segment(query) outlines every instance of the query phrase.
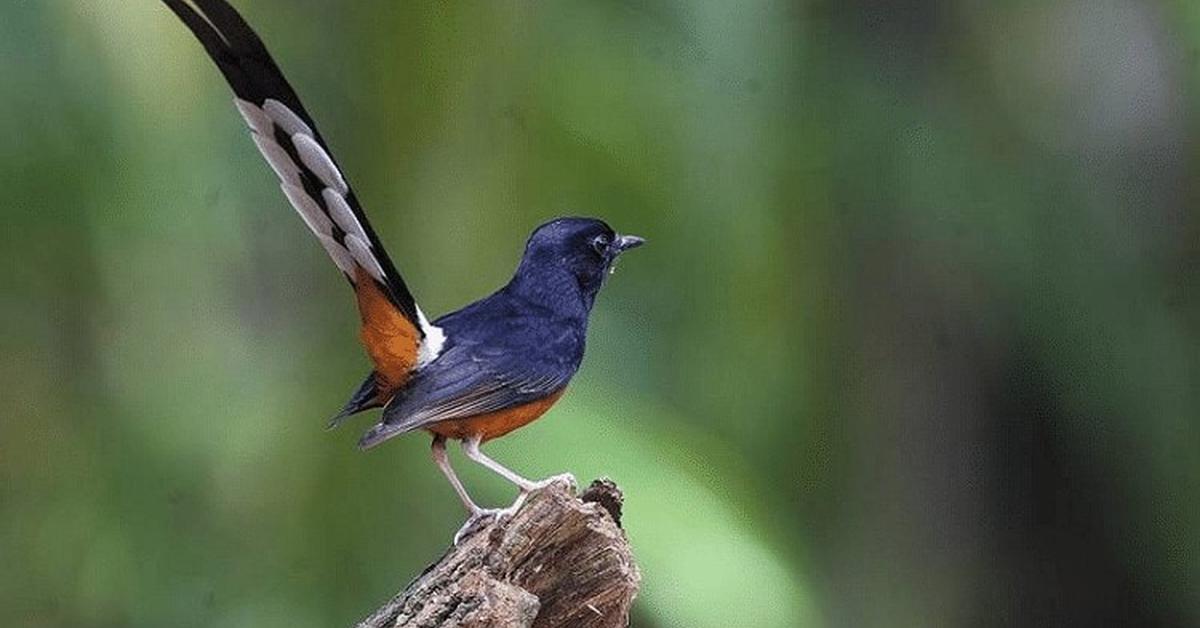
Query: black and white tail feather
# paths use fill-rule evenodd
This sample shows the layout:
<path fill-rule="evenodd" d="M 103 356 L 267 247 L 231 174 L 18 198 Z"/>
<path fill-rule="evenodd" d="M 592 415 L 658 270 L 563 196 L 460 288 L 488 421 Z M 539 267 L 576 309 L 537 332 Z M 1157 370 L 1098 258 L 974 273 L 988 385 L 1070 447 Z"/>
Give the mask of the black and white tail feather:
<path fill-rule="evenodd" d="M 421 336 L 415 368 L 419 368 L 437 357 L 445 340 L 442 331 L 427 320 L 371 227 L 357 199 L 307 111 L 258 36 L 226 0 L 162 0 L 196 36 L 236 94 L 235 105 L 251 131 L 253 141 L 279 179 L 282 192 L 350 283 L 373 281 Z M 360 393 L 348 404 L 341 416 L 378 405 L 382 402 Z"/>

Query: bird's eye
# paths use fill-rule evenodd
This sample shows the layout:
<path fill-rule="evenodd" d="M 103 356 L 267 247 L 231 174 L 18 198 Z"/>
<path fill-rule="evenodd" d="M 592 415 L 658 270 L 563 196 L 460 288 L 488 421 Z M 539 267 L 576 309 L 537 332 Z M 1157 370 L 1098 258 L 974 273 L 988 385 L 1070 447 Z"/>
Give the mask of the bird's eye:
<path fill-rule="evenodd" d="M 607 235 L 599 235 L 592 239 L 592 245 L 595 251 L 599 254 L 603 254 L 609 245 L 611 243 Z"/>

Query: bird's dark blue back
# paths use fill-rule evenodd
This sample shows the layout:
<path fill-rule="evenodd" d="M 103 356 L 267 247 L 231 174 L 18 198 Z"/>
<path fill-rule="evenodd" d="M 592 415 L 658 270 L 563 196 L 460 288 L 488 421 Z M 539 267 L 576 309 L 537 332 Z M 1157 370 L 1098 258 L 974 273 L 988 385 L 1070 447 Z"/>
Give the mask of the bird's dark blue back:
<path fill-rule="evenodd" d="M 388 256 L 326 142 L 258 35 L 227 0 L 162 0 L 199 41 L 238 97 L 234 101 L 263 157 L 277 177 L 284 195 L 352 286 L 362 321 L 359 335 L 375 367 L 329 425 L 333 428 L 350 415 L 384 405 L 383 419 L 361 438 L 360 447 L 371 447 L 401 433 L 423 428 L 433 435 L 431 454 L 471 514 L 469 524 L 493 513 L 476 505 L 451 468 L 444 446 L 448 439 L 461 439 L 466 456 L 512 481 L 525 495 L 550 481 L 532 482 L 481 453 L 480 445 L 536 420 L 558 400 L 583 359 L 589 311 L 610 269 L 621 252 L 644 243 L 640 237 L 617 234 L 601 220 L 563 217 L 540 225 L 528 239 L 522 260 L 510 283 L 490 296 L 430 323 Z"/>
<path fill-rule="evenodd" d="M 521 262 L 511 281 L 494 294 L 435 321 L 447 337 L 439 357 L 415 373 L 408 385 L 387 406 L 381 423 L 363 438 L 364 447 L 394 435 L 441 421 L 478 415 L 520 406 L 560 392 L 578 370 L 584 354 L 588 317 L 595 297 L 620 249 L 620 238 L 602 221 L 578 218 L 556 219 L 538 228 L 530 238 Z"/>
<path fill-rule="evenodd" d="M 482 363 L 486 363 L 498 372 L 514 373 L 527 371 L 564 382 L 570 379 L 578 368 L 584 356 L 588 311 L 579 304 L 578 295 L 559 303 L 546 303 L 539 294 L 530 295 L 515 281 L 489 297 L 439 319 L 437 324 L 443 327 L 451 341 L 442 356 L 446 356 L 456 347 L 460 347 Z"/>

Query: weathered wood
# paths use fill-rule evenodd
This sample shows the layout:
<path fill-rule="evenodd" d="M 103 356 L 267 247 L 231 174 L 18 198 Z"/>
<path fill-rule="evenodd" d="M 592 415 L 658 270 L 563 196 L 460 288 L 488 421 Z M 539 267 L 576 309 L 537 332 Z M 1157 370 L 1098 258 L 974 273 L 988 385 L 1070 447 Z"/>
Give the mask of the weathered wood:
<path fill-rule="evenodd" d="M 486 627 L 553 628 L 562 627 L 609 628 L 627 626 L 630 607 L 641 578 L 624 532 L 620 528 L 622 494 L 610 480 L 597 480 L 577 498 L 574 483 L 564 478 L 530 494 L 512 515 L 487 521 L 453 545 L 439 561 L 431 565 L 402 592 L 358 624 L 356 628 L 397 628 Z"/>

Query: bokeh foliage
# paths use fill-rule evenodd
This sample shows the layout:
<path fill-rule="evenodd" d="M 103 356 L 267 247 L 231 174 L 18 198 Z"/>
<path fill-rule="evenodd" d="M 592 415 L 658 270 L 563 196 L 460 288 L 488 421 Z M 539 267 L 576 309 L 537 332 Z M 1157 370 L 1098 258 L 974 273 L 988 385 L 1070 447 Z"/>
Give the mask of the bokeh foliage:
<path fill-rule="evenodd" d="M 595 214 L 651 243 L 628 256 L 597 302 L 585 368 L 549 417 L 489 447 L 495 456 L 534 477 L 569 470 L 582 480 L 611 474 L 627 492 L 627 527 L 646 576 L 634 626 L 1200 624 L 1200 223 L 1195 216 L 1200 12 L 1193 3 L 1120 0 L 850 2 L 443 2 L 238 0 L 321 125 L 380 234 L 427 312 L 448 312 L 505 282 L 530 228 L 555 214 Z M 355 312 L 344 283 L 288 207 L 246 135 L 217 72 L 167 9 L 151 1 L 49 0 L 0 6 L 0 181 L 6 199 L 0 236 L 0 557 L 0 623 L 21 626 L 348 626 L 440 553 L 463 513 L 415 435 L 362 455 L 352 446 L 365 420 L 330 434 L 320 428 L 369 367 L 355 340 Z M 485 502 L 506 503 L 511 487 L 457 458 L 462 475 Z"/>

